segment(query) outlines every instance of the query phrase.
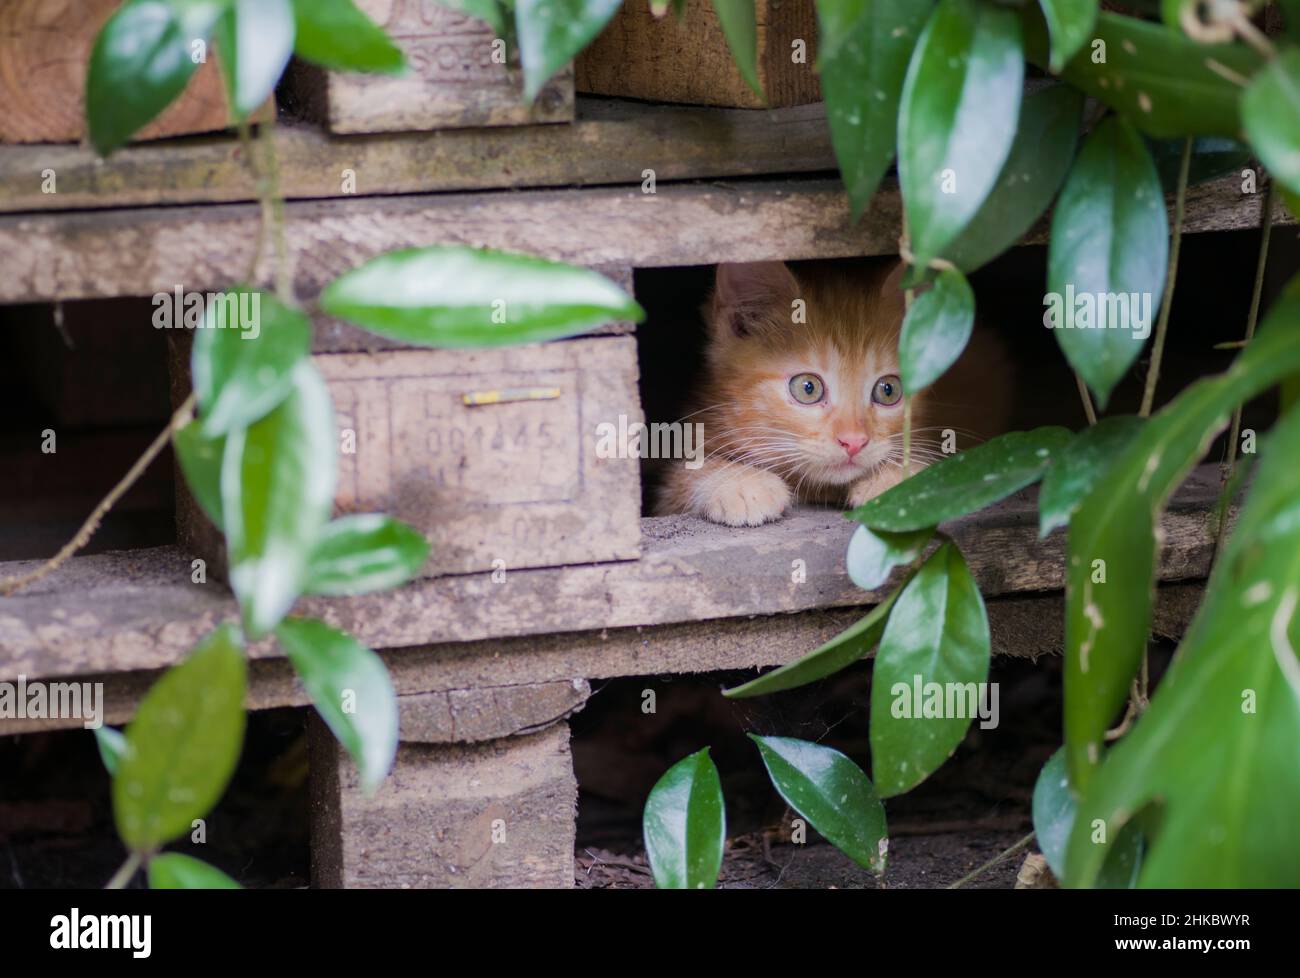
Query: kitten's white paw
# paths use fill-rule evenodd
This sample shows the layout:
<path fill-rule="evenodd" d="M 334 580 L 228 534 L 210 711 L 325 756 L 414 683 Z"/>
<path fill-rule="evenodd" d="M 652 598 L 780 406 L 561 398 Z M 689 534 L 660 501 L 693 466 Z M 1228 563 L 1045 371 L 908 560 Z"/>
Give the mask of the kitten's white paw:
<path fill-rule="evenodd" d="M 765 469 L 747 468 L 742 470 L 726 472 L 707 487 L 701 509 L 705 517 L 714 522 L 732 526 L 755 526 L 780 518 L 793 500 L 793 495 L 784 480 L 775 473 Z"/>
<path fill-rule="evenodd" d="M 903 478 L 901 467 L 890 466 L 850 485 L 847 500 L 849 508 L 856 508 L 902 482 Z M 912 463 L 912 474 L 924 467 L 919 463 Z"/>

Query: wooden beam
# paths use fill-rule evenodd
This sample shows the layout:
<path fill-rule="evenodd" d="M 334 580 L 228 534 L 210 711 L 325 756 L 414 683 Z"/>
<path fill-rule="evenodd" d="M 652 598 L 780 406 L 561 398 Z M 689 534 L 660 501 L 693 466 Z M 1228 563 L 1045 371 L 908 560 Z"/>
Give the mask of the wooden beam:
<path fill-rule="evenodd" d="M 286 228 L 299 291 L 305 298 L 343 272 L 388 249 L 438 243 L 461 243 L 534 253 L 583 265 L 674 266 L 736 261 L 817 259 L 896 253 L 902 208 L 895 183 L 879 191 L 867 216 L 855 227 L 849 221 L 847 202 L 838 181 L 823 178 L 719 184 L 666 184 L 654 194 L 624 188 L 392 197 L 297 202 L 286 205 Z M 6 270 L 0 281 L 0 302 L 34 302 L 154 294 L 180 287 L 196 291 L 224 288 L 245 277 L 255 246 L 258 210 L 251 204 L 0 217 L 0 251 Z M 1198 187 L 1188 200 L 1185 229 L 1190 232 L 1237 229 L 1256 225 L 1263 195 L 1242 195 L 1235 176 Z M 1024 243 L 1046 241 L 1046 223 L 1040 222 Z M 264 256 L 261 276 L 269 276 L 269 256 Z M 1279 222 L 1292 220 L 1279 208 Z"/>
<path fill-rule="evenodd" d="M 740 530 L 681 516 L 644 520 L 641 560 L 508 572 L 499 584 L 488 573 L 419 580 L 395 591 L 342 599 L 304 598 L 296 612 L 322 617 L 376 649 L 680 623 L 865 605 L 876 602 L 885 592 L 863 593 L 846 576 L 844 556 L 853 524 L 831 509 L 802 509 L 773 524 Z M 235 617 L 235 605 L 224 585 L 191 583 L 190 558 L 173 547 L 78 557 L 47 578 L 0 603 L 0 681 L 152 669 L 172 663 L 218 622 Z M 1034 493 L 1030 490 L 948 526 L 986 596 L 1060 590 L 1063 585 L 1064 532 L 1038 540 Z M 1218 468 L 1202 465 L 1174 497 L 1161 522 L 1164 542 L 1157 574 L 1161 582 L 1205 577 L 1212 544 L 1208 517 L 1219 492 Z M 273 643 L 263 642 L 249 650 L 254 659 L 280 655 Z M 32 569 L 32 561 L 0 565 L 0 576 Z M 794 561 L 803 561 L 803 583 L 792 581 Z"/>
<path fill-rule="evenodd" d="M 836 169 L 822 104 L 766 111 L 636 103 L 606 99 L 578 99 L 578 121 L 565 125 L 418 132 L 367 136 L 332 136 L 307 123 L 286 122 L 274 130 L 282 193 L 288 199 L 345 197 L 346 171 L 352 171 L 358 196 L 613 184 L 641 185 L 646 168 L 654 171 L 656 182 L 831 171 Z M 0 151 L 0 213 L 252 201 L 257 197 L 238 139 L 229 136 L 173 140 L 163 144 L 130 146 L 103 160 L 87 147 L 74 145 L 7 147 Z M 57 192 L 48 194 L 45 170 L 55 171 Z"/>

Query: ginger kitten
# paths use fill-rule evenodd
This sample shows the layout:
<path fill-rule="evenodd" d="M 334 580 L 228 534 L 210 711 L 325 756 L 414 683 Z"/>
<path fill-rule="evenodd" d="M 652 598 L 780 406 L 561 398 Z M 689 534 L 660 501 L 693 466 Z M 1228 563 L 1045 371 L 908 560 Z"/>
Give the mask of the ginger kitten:
<path fill-rule="evenodd" d="M 855 507 L 902 481 L 903 386 L 899 377 L 897 346 L 904 309 L 899 262 L 864 261 L 848 265 L 809 265 L 794 273 L 781 262 L 718 265 L 714 292 L 704 310 L 710 330 L 701 405 L 683 421 L 703 423 L 705 460 L 696 470 L 673 464 L 658 499 L 658 515 L 689 513 L 731 526 L 753 526 L 777 519 L 796 501 Z M 938 456 L 942 430 L 988 435 L 1001 430 L 1010 403 L 1005 363 L 994 341 L 978 331 L 961 362 L 936 386 L 968 388 L 974 379 L 982 389 L 953 403 L 926 389 L 912 395 L 912 472 Z"/>

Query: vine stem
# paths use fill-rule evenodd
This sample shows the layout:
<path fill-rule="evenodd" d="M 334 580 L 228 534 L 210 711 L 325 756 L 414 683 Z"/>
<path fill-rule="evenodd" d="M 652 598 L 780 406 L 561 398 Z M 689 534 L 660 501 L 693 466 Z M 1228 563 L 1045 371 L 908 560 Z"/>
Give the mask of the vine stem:
<path fill-rule="evenodd" d="M 913 399 L 904 390 L 903 397 L 903 478 L 907 479 L 910 475 L 912 412 Z M 910 311 L 914 298 L 914 290 L 910 288 L 904 291 L 905 314 Z"/>
<path fill-rule="evenodd" d="M 1186 195 L 1193 139 L 1189 136 L 1185 140 L 1182 153 L 1175 200 L 1175 209 L 1164 292 L 1153 346 L 1151 363 L 1147 373 L 1144 392 L 1139 413 L 1141 417 L 1149 417 L 1154 403 L 1155 391 L 1159 375 L 1175 286 L 1181 242 Z"/>
<path fill-rule="evenodd" d="M 1261 218 L 1261 239 L 1243 346 L 1248 345 L 1254 335 L 1257 323 L 1268 256 L 1275 204 L 1275 185 L 1271 179 L 1265 196 Z M 1221 470 L 1221 481 L 1226 487 L 1231 481 L 1235 471 L 1244 405 L 1239 402 L 1234 409 L 1227 448 L 1227 459 Z M 1219 516 L 1212 559 L 1219 553 L 1226 533 L 1227 517 L 1230 500 L 1224 499 Z"/>
<path fill-rule="evenodd" d="M 1096 425 L 1098 420 L 1096 412 L 1088 389 L 1086 383 L 1079 372 L 1075 370 L 1074 374 L 1087 421 L 1090 427 Z"/>
<path fill-rule="evenodd" d="M 140 853 L 132 851 L 124 862 L 105 886 L 108 890 L 123 889 L 140 867 L 142 859 Z"/>
<path fill-rule="evenodd" d="M 27 574 L 5 578 L 0 583 L 0 596 L 8 596 L 52 573 L 87 544 L 107 512 L 138 479 L 171 439 L 175 431 L 191 421 L 197 397 L 192 393 L 173 415 L 168 425 L 154 440 L 123 477 L 98 504 L 72 539 L 62 547 L 54 557 Z"/>
<path fill-rule="evenodd" d="M 1035 840 L 1036 832 L 1031 832 L 1011 846 L 987 862 L 952 884 L 947 888 L 952 889 L 960 888 L 977 878 L 1012 855 L 1022 850 Z"/>

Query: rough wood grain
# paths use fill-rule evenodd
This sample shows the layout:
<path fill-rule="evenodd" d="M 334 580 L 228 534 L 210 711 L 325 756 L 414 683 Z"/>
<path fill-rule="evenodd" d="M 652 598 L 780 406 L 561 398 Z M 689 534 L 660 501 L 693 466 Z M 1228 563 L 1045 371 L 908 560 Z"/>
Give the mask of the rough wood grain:
<path fill-rule="evenodd" d="M 394 248 L 435 243 L 465 243 L 533 253 L 585 265 L 667 266 L 778 259 L 792 260 L 896 253 L 901 214 L 897 186 L 891 183 L 878 193 L 867 216 L 855 227 L 850 224 L 846 199 L 838 182 L 818 179 L 661 186 L 653 196 L 632 188 L 444 195 L 291 202 L 286 207 L 287 236 L 296 266 L 296 281 L 303 298 L 365 259 Z M 244 278 L 255 247 L 256 207 L 229 205 L 0 217 L 0 302 L 50 301 L 123 295 L 149 295 L 181 286 L 193 290 L 220 289 Z M 1186 230 L 1195 232 L 1255 226 L 1263 195 L 1242 195 L 1236 177 L 1204 185 L 1188 200 Z M 1044 242 L 1046 224 L 1040 224 L 1025 243 Z M 269 256 L 264 256 L 262 278 L 269 272 Z M 1291 222 L 1279 208 L 1278 223 Z"/>
<path fill-rule="evenodd" d="M 339 749 L 331 733 L 313 717 L 311 732 L 313 886 L 329 888 L 535 887 L 564 888 L 572 887 L 577 787 L 572 768 L 568 725 L 560 721 L 540 732 L 470 745 L 401 744 L 393 772 L 370 798 L 361 791 L 354 766 Z"/>
<path fill-rule="evenodd" d="M 122 0 L 7 0 L 0 4 L 0 103 L 5 107 L 0 116 L 0 143 L 77 142 L 85 136 L 84 95 L 88 63 L 95 36 Z M 214 55 L 198 68 L 184 92 L 156 119 L 141 130 L 135 138 L 141 140 L 227 129 L 231 123 L 224 88 Z"/>
<path fill-rule="evenodd" d="M 310 116 L 323 120 L 334 133 L 364 133 L 572 122 L 574 115 L 573 68 L 564 69 L 545 86 L 531 105 L 523 100 L 522 75 L 515 52 L 510 65 L 501 60 L 508 49 L 485 22 L 429 0 L 356 0 L 358 6 L 385 30 L 406 55 L 408 72 L 399 76 L 324 71 L 309 64 L 295 64 L 288 85 Z"/>
<path fill-rule="evenodd" d="M 698 621 L 862 605 L 877 601 L 882 593 L 857 590 L 845 574 L 844 553 L 853 525 L 834 510 L 805 509 L 767 526 L 737 530 L 681 516 L 642 520 L 642 559 L 606 564 L 509 572 L 499 584 L 488 573 L 419 580 L 397 591 L 344 599 L 303 599 L 298 611 L 324 618 L 375 649 Z M 0 603 L 0 680 L 149 669 L 172 663 L 218 622 L 235 618 L 234 602 L 223 585 L 192 585 L 189 557 L 172 547 L 75 558 L 49 577 Z M 948 526 L 986 595 L 1059 590 L 1063 585 L 1064 532 L 1038 540 L 1034 493 L 1028 491 Z M 1160 524 L 1165 537 L 1156 577 L 1167 582 L 1205 577 L 1213 540 L 1207 528 L 1219 487 L 1217 466 L 1202 466 L 1175 495 Z M 273 644 L 262 643 L 249 650 L 254 659 L 280 654 Z M 0 573 L 22 572 L 34 566 L 30 561 L 0 565 Z M 791 581 L 794 560 L 804 560 L 804 583 Z"/>
<path fill-rule="evenodd" d="M 581 710 L 591 692 L 589 682 L 582 677 L 570 680 L 405 694 L 398 697 L 400 738 L 402 743 L 472 743 L 541 730 Z"/>
<path fill-rule="evenodd" d="M 654 17 L 645 3 L 624 4 L 605 29 L 576 60 L 576 84 L 579 91 L 658 101 L 752 108 L 787 106 L 821 101 L 820 85 L 814 71 L 817 41 L 817 20 L 812 0 L 759 0 L 753 5 L 756 22 L 757 75 L 765 98 L 760 98 L 741 77 L 712 4 L 690 2 L 681 21 L 675 16 Z M 795 41 L 802 41 L 802 61 L 792 60 Z"/>
<path fill-rule="evenodd" d="M 286 199 L 343 197 L 345 179 L 354 177 L 357 196 L 444 191 L 642 183 L 647 168 L 661 181 L 833 171 L 836 166 L 821 104 L 762 112 L 683 106 L 638 104 L 599 98 L 581 98 L 574 124 L 403 133 L 381 136 L 333 137 L 311 125 L 286 120 L 274 132 L 282 192 Z M 236 138 L 197 137 L 126 147 L 104 161 L 84 146 L 5 147 L 0 152 L 0 212 L 88 209 L 164 204 L 225 203 L 256 200 L 255 188 Z M 48 167 L 57 173 L 57 194 L 43 193 L 41 173 Z"/>

